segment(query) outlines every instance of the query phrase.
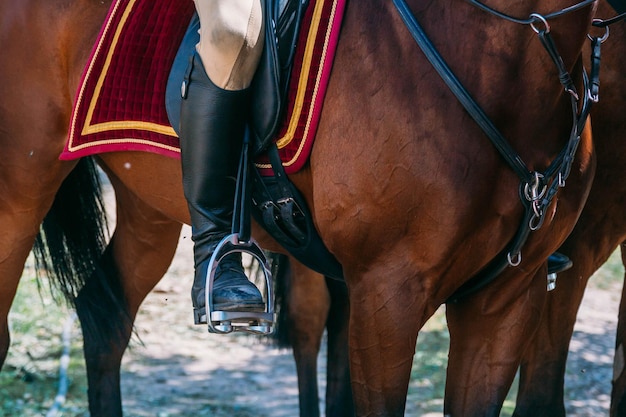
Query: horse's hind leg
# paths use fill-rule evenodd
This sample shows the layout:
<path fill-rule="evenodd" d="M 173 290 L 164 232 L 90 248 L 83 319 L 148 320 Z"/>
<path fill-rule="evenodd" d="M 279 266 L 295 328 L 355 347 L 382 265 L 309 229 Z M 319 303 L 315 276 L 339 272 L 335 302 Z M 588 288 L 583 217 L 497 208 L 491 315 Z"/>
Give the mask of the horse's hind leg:
<path fill-rule="evenodd" d="M 171 263 L 178 241 L 181 224 L 173 221 L 135 197 L 113 177 L 112 182 L 116 190 L 117 210 L 116 229 L 102 261 L 99 276 L 90 278 L 77 299 L 77 309 L 83 329 L 85 358 L 89 385 L 89 404 L 92 417 L 101 416 L 109 417 L 122 415 L 120 387 L 120 369 L 122 356 L 130 338 L 132 325 L 138 309 L 145 297 L 162 277 Z M 102 280 L 108 282 L 104 286 Z"/>
<path fill-rule="evenodd" d="M 330 304 L 329 296 L 323 276 L 307 268 L 292 258 L 290 258 L 290 265 L 291 269 L 289 278 L 290 282 L 288 300 L 288 322 L 290 343 L 292 347 L 298 376 L 300 417 L 319 417 L 319 397 L 317 381 L 317 360 Z"/>
<path fill-rule="evenodd" d="M 300 417 L 316 417 L 320 416 L 317 371 L 317 364 L 323 332 L 327 329 L 328 344 L 326 402 L 326 417 L 346 417 L 354 415 L 354 409 L 350 381 L 348 353 L 348 331 L 349 307 L 346 283 L 325 278 L 291 258 L 285 257 L 280 270 L 285 276 L 278 274 L 273 278 L 284 281 L 287 288 L 287 323 L 289 340 L 288 345 L 292 347 L 298 376 Z"/>
<path fill-rule="evenodd" d="M 36 230 L 37 220 L 33 218 L 31 223 L 21 228 L 17 226 L 23 219 L 18 220 L 12 214 L 0 212 L 0 227 L 3 235 L 0 241 L 0 258 L 4 259 L 0 263 L 0 369 L 6 359 L 10 344 L 10 337 L 8 323 L 8 315 L 14 298 L 24 265 L 36 234 Z M 40 302 L 36 297 L 32 302 Z"/>
<path fill-rule="evenodd" d="M 17 109 L 16 111 L 37 116 L 36 120 L 20 119 L 15 113 L 5 117 L 4 108 L 0 108 L 0 147 L 2 151 L 2 157 L 0 161 L 0 227 L 0 368 L 4 362 L 9 349 L 10 339 L 7 317 L 14 298 L 24 265 L 38 233 L 40 224 L 52 204 L 55 194 L 63 180 L 75 164 L 58 162 L 60 147 L 54 145 L 62 143 L 64 136 L 62 131 L 46 135 L 46 127 L 57 114 L 40 109 Z M 22 131 L 14 123 L 26 125 L 29 129 Z M 2 99 L 12 103 L 11 97 L 5 95 Z M 17 83 L 20 79 L 8 77 L 6 79 Z M 7 76 L 0 69 L 0 80 Z M 18 106 L 5 106 L 15 110 Z M 43 99 L 44 105 L 49 104 Z M 0 90 L 4 86 L 0 83 Z"/>

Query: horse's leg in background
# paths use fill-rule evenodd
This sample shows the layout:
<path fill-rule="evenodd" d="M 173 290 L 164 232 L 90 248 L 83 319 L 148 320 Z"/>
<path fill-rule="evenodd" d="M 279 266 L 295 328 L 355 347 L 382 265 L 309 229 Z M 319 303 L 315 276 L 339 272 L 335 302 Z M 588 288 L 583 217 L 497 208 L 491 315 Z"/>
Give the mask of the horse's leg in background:
<path fill-rule="evenodd" d="M 606 215 L 610 205 L 605 203 L 611 200 L 611 195 L 596 201 L 597 189 L 592 189 L 590 200 L 583 213 L 574 231 L 558 251 L 573 259 L 573 267 L 559 274 L 556 289 L 548 294 L 547 301 L 538 329 L 524 355 L 521 365 L 519 388 L 514 416 L 551 417 L 565 416 L 564 395 L 564 381 L 569 345 L 576 321 L 576 316 L 589 278 L 609 257 L 623 236 L 626 225 L 620 225 L 621 221 L 606 221 L 610 219 L 615 220 L 624 216 Z M 610 187 L 606 191 L 618 189 Z M 602 202 L 595 205 L 594 201 Z"/>
<path fill-rule="evenodd" d="M 300 417 L 320 417 L 319 396 L 317 380 L 317 362 L 321 341 L 330 307 L 330 300 L 324 277 L 301 264 L 293 258 L 289 258 L 289 265 L 290 271 L 287 271 L 289 281 L 288 300 L 288 312 L 289 342 L 292 347 L 298 376 L 299 399 Z"/>
<path fill-rule="evenodd" d="M 131 335 L 132 323 L 142 301 L 163 276 L 170 264 L 177 246 L 181 225 L 140 200 L 122 184 L 114 175 L 110 178 L 116 192 L 116 229 L 103 259 L 109 265 L 102 265 L 101 274 L 115 289 L 117 302 L 106 302 L 101 286 L 97 279 L 90 280 L 81 292 L 77 301 L 77 309 L 83 329 L 85 358 L 89 384 L 89 403 L 91 416 L 122 416 L 122 409 L 120 387 L 120 372 L 121 360 Z M 109 323 L 112 327 L 103 333 L 103 323 Z"/>
<path fill-rule="evenodd" d="M 546 293 L 546 272 L 543 266 L 533 278 L 521 276 L 515 269 L 508 269 L 498 277 L 493 283 L 467 298 L 446 305 L 446 313 L 450 335 L 450 349 L 446 382 L 444 414 L 455 416 L 498 416 L 509 389 L 514 379 L 524 349 L 539 320 Z"/>
<path fill-rule="evenodd" d="M 348 339 L 349 333 L 348 325 L 350 308 L 347 287 L 345 283 L 330 278 L 326 278 L 331 303 L 326 324 L 328 341 L 327 356 L 327 377 L 326 400 L 326 417 L 346 417 L 355 415 L 354 404 L 350 379 Z"/>
<path fill-rule="evenodd" d="M 324 329 L 327 329 L 328 348 L 327 355 L 326 417 L 344 417 L 355 415 L 350 382 L 348 351 L 348 330 L 349 308 L 347 289 L 345 283 L 327 278 L 304 266 L 294 259 L 290 258 L 288 309 L 288 319 L 290 343 L 292 347 L 298 373 L 300 417 L 316 417 L 320 415 L 319 404 L 319 394 L 317 380 L 317 361 Z"/>
<path fill-rule="evenodd" d="M 625 367 L 626 349 L 626 285 L 622 285 L 622 294 L 619 307 L 618 321 L 616 339 L 613 372 L 613 384 L 611 396 L 611 409 L 610 415 L 614 417 L 622 416 L 626 415 L 626 365 Z M 626 243 L 622 243 L 620 247 L 623 265 L 626 266 Z"/>

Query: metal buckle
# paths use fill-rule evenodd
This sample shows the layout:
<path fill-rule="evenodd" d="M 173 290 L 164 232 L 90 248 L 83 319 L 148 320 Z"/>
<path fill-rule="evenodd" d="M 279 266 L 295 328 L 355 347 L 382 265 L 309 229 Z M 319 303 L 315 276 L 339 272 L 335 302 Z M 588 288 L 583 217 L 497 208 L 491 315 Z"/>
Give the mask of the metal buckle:
<path fill-rule="evenodd" d="M 547 275 L 547 291 L 552 291 L 556 288 L 557 274 L 558 273 L 551 273 Z"/>

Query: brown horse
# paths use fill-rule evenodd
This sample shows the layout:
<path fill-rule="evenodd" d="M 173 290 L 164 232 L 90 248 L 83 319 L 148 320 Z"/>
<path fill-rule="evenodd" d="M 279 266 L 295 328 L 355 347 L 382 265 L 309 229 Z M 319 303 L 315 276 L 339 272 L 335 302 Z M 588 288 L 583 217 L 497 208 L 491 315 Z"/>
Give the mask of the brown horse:
<path fill-rule="evenodd" d="M 622 83 L 626 69 L 626 23 L 621 21 L 610 26 L 609 36 L 602 46 L 601 89 L 600 100 L 594 107 L 592 114 L 593 128 L 598 161 L 595 179 L 586 205 L 575 228 L 559 251 L 569 256 L 573 261 L 573 267 L 559 275 L 557 289 L 549 295 L 546 309 L 538 331 L 522 363 L 520 385 L 515 416 L 565 416 L 564 395 L 564 380 L 569 342 L 572 335 L 578 311 L 588 279 L 609 257 L 621 243 L 623 252 L 626 235 L 626 223 L 623 213 L 626 196 L 626 178 L 624 172 L 626 157 L 623 144 L 626 121 L 624 117 L 624 105 L 626 101 L 626 89 Z M 611 416 L 626 416 L 626 376 L 623 350 L 626 345 L 626 334 L 624 318 L 626 314 L 626 299 L 623 294 L 620 309 L 616 346 L 615 371 L 612 397 Z M 616 14 L 604 0 L 598 6 L 598 17 L 605 20 Z"/>
<path fill-rule="evenodd" d="M 507 247 L 525 221 L 518 176 L 525 177 L 529 196 L 543 223 L 526 241 L 521 259 L 514 250 L 510 268 L 477 293 L 448 305 L 447 314 L 451 343 L 444 412 L 455 416 L 497 415 L 530 336 L 538 322 L 545 297 L 545 259 L 566 239 L 583 207 L 593 175 L 593 151 L 588 128 L 582 132 L 566 187 L 544 208 L 539 207 L 538 174 L 547 169 L 571 140 L 573 96 L 557 82 L 564 71 L 574 75 L 572 84 L 583 96 L 580 54 L 594 10 L 590 3 L 563 14 L 557 12 L 571 5 L 569 0 L 489 1 L 490 7 L 525 19 L 533 12 L 549 15 L 516 23 L 462 0 L 430 2 L 410 0 L 410 7 L 441 55 L 515 151 L 512 170 L 443 82 L 412 38 L 392 1 L 363 0 L 349 3 L 310 165 L 290 178 L 305 195 L 323 242 L 342 264 L 350 296 L 350 360 L 352 385 L 357 415 L 402 416 L 418 332 L 433 312 Z M 2 187 L 0 257 L 2 313 L 6 317 L 25 260 L 58 188 L 76 164 L 57 160 L 65 141 L 74 92 L 94 39 L 109 5 L 106 1 L 83 0 L 42 2 L 1 0 L 0 4 L 2 56 L 0 68 L 0 138 L 4 156 L 0 164 Z M 83 326 L 91 415 L 120 416 L 119 365 L 130 336 L 132 321 L 143 299 L 163 275 L 173 257 L 181 222 L 188 222 L 178 161 L 147 153 L 103 153 L 98 159 L 116 189 L 117 225 L 107 250 L 75 300 Z M 94 317 L 99 327 L 111 322 L 120 328 L 103 341 L 90 326 Z M 556 56 L 547 54 L 535 31 L 553 35 Z M 107 305 L 99 278 L 109 281 L 117 301 Z M 2 322 L 0 352 L 5 355 L 10 342 L 6 321 Z M 562 58 L 561 72 L 552 58 Z M 272 244 L 257 234 L 265 246 Z"/>

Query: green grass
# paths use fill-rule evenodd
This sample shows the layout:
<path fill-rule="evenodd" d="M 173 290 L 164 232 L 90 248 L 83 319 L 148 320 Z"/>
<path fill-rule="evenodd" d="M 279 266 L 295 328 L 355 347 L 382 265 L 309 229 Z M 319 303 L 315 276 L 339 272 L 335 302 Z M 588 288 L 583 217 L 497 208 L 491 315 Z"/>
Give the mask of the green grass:
<path fill-rule="evenodd" d="M 44 283 L 40 292 L 32 270 L 26 270 L 19 287 L 9 317 L 12 341 L 7 359 L 0 373 L 0 417 L 18 416 L 25 417 L 44 415 L 53 404 L 58 388 L 60 359 L 63 349 L 62 333 L 64 325 L 70 316 L 70 310 L 54 301 Z M 70 384 L 63 416 L 86 416 L 86 379 L 79 325 L 76 321 L 73 325 L 70 359 L 68 374 Z"/>
<path fill-rule="evenodd" d="M 589 285 L 605 290 L 612 290 L 616 288 L 622 289 L 621 288 L 624 275 L 624 268 L 622 264 L 620 251 L 619 249 L 614 252 L 605 263 L 594 275 L 590 280 Z"/>

